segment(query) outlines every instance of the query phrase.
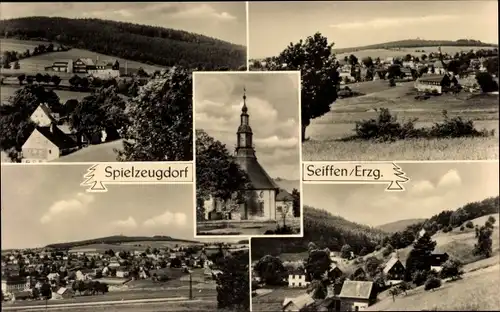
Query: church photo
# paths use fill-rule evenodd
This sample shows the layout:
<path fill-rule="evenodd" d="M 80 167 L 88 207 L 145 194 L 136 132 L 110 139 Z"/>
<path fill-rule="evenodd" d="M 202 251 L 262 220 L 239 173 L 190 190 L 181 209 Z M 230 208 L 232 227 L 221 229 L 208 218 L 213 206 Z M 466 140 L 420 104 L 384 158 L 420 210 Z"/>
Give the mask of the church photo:
<path fill-rule="evenodd" d="M 281 72 L 193 72 L 193 92 L 196 164 L 196 236 L 259 236 L 263 235 L 294 236 L 301 236 L 301 154 L 300 103 L 300 75 L 298 71 L 285 71 Z"/>

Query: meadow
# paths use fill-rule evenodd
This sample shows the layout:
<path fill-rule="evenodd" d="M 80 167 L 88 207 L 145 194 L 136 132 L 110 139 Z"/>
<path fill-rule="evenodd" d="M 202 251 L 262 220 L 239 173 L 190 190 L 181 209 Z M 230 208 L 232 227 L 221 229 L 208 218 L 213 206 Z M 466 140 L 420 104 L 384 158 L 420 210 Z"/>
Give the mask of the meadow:
<path fill-rule="evenodd" d="M 140 67 L 149 72 L 153 72 L 165 68 L 161 66 L 151 65 L 115 57 L 81 49 L 72 49 L 68 51 L 53 52 L 26 58 L 19 61 L 20 69 L 16 70 L 2 69 L 2 73 L 22 72 L 27 74 L 40 73 L 45 72 L 45 67 L 51 66 L 56 61 L 75 60 L 79 58 L 89 58 L 95 61 L 97 59 L 102 61 L 113 60 L 117 60 L 120 64 L 120 70 L 125 73 L 125 68 L 131 72 L 136 72 Z M 1 39 L 0 44 L 2 47 L 2 51 L 22 49 L 23 53 L 27 49 L 33 50 L 34 47 L 41 43 L 48 44 L 48 42 L 43 42 L 23 40 L 7 39 Z M 4 42 L 6 42 L 5 47 Z"/>
<path fill-rule="evenodd" d="M 457 95 L 445 94 L 422 101 L 415 100 L 416 92 L 413 87 L 413 82 L 400 83 L 395 87 L 389 87 L 387 81 L 371 81 L 348 85 L 351 89 L 365 94 L 361 96 L 336 100 L 331 106 L 330 112 L 311 121 L 311 125 L 307 129 L 306 136 L 308 140 L 302 144 L 303 160 L 340 160 L 363 160 L 367 161 L 384 160 L 439 160 L 446 159 L 475 160 L 498 159 L 498 95 L 472 95 L 463 92 Z M 495 136 L 483 138 L 422 139 L 404 140 L 388 143 L 376 143 L 369 141 L 348 141 L 342 140 L 355 134 L 355 122 L 377 117 L 377 108 L 387 108 L 398 117 L 399 121 L 419 118 L 415 125 L 419 127 L 429 126 L 443 120 L 442 114 L 443 110 L 447 111 L 449 117 L 460 117 L 473 120 L 477 129 L 495 130 Z"/>
<path fill-rule="evenodd" d="M 369 49 L 357 51 L 345 52 L 336 54 L 337 59 L 342 59 L 346 56 L 353 54 L 359 59 L 370 57 L 374 59 L 378 57 L 383 60 L 389 57 L 403 57 L 409 54 L 420 57 L 423 54 L 428 54 L 432 52 L 437 53 L 439 48 L 436 46 L 431 46 L 429 47 L 408 48 L 390 49 Z M 463 46 L 442 46 L 441 48 L 442 52 L 448 54 L 453 55 L 458 52 L 482 49 L 494 49 L 494 47 L 485 47 Z"/>
<path fill-rule="evenodd" d="M 34 48 L 41 44 L 46 45 L 50 43 L 45 41 L 24 40 L 8 39 L 3 38 L 1 39 L 0 40 L 0 52 L 2 53 L 6 51 L 15 51 L 20 53 L 24 53 L 26 50 L 30 50 L 31 53 L 34 49 Z"/>
<path fill-rule="evenodd" d="M 91 94 L 87 92 L 81 92 L 61 90 L 54 90 L 55 93 L 59 96 L 61 103 L 65 104 L 64 103 L 68 100 L 71 99 L 76 99 L 80 101 L 81 100 L 87 96 Z M 14 94 L 19 88 L 19 86 L 13 85 L 3 85 L 1 86 L 0 87 L 0 99 L 1 103 L 8 101 L 10 97 L 14 95 Z"/>
<path fill-rule="evenodd" d="M 268 293 L 256 296 L 252 298 L 252 311 L 282 311 L 282 304 L 285 298 L 293 298 L 301 295 L 306 293 L 306 288 L 294 288 L 280 287 L 282 288 L 277 288 Z"/>

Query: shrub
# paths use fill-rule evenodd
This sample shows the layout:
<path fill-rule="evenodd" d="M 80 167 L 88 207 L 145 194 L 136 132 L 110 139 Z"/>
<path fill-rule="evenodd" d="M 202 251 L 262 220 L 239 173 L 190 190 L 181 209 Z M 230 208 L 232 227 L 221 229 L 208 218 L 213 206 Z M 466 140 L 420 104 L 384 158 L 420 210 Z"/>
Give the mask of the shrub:
<path fill-rule="evenodd" d="M 462 268 L 462 263 L 459 261 L 455 259 L 450 259 L 443 264 L 441 272 L 439 273 L 439 277 L 443 279 L 446 278 L 450 278 L 453 280 L 459 279 L 463 273 Z"/>
<path fill-rule="evenodd" d="M 445 226 L 445 228 L 444 226 L 442 230 L 443 232 L 444 233 L 448 233 L 450 231 L 449 226 Z"/>
<path fill-rule="evenodd" d="M 391 245 L 389 245 L 385 247 L 382 253 L 384 257 L 386 257 L 390 255 L 393 251 L 393 249 Z"/>
<path fill-rule="evenodd" d="M 465 229 L 466 228 L 462 225 L 460 228 L 460 231 L 464 231 Z"/>
<path fill-rule="evenodd" d="M 465 225 L 466 227 L 471 229 L 475 227 L 474 226 L 472 222 L 473 221 L 468 221 Z"/>
<path fill-rule="evenodd" d="M 426 280 L 424 288 L 426 290 L 430 290 L 435 289 L 441 287 L 441 280 L 438 278 L 434 277 L 430 277 L 430 278 Z"/>
<path fill-rule="evenodd" d="M 425 283 L 429 276 L 429 272 L 427 271 L 417 270 L 419 271 L 415 271 L 412 276 L 412 280 L 415 285 L 419 286 Z"/>

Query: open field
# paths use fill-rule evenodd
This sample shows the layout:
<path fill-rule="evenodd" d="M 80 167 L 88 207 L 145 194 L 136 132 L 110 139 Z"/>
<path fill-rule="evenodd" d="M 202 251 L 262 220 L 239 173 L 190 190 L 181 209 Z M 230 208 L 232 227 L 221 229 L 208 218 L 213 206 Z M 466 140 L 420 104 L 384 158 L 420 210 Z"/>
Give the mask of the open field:
<path fill-rule="evenodd" d="M 64 104 L 67 100 L 72 99 L 82 100 L 82 99 L 87 96 L 91 94 L 90 93 L 84 92 L 77 92 L 61 90 L 55 90 L 54 92 L 59 96 L 61 103 L 63 103 Z M 1 103 L 2 103 L 8 100 L 19 88 L 19 86 L 7 85 L 3 85 L 1 86 L 0 87 L 0 99 Z"/>
<path fill-rule="evenodd" d="M 311 125 L 307 128 L 306 137 L 310 139 L 303 143 L 303 160 L 427 160 L 458 159 L 462 160 L 498 159 L 498 95 L 475 95 L 465 94 L 436 96 L 424 101 L 418 101 L 413 98 L 417 94 L 413 89 L 413 82 L 402 83 L 392 88 L 386 87 L 388 82 L 372 81 L 349 85 L 351 89 L 367 95 L 343 99 L 339 99 L 332 104 L 330 112 L 319 118 L 312 120 Z M 342 141 L 341 139 L 354 135 L 355 122 L 376 117 L 377 113 L 374 109 L 387 108 L 397 115 L 399 121 L 417 118 L 416 127 L 429 126 L 436 122 L 442 121 L 442 111 L 447 110 L 449 117 L 460 116 L 474 121 L 477 128 L 482 129 L 495 130 L 495 136 L 486 138 L 427 139 L 405 140 L 389 143 L 375 143 L 368 141 Z"/>
<path fill-rule="evenodd" d="M 193 300 L 158 301 L 154 301 L 135 303 L 120 303 L 120 302 L 101 305 L 91 305 L 87 306 L 83 305 L 76 306 L 54 307 L 47 308 L 50 311 L 68 311 L 79 312 L 102 311 L 110 311 L 119 312 L 123 311 L 144 312 L 183 311 L 216 311 L 216 299 L 195 299 Z M 4 308 L 5 310 L 18 311 L 46 311 L 44 305 L 39 307 L 31 307 L 27 309 L 11 307 Z"/>
<path fill-rule="evenodd" d="M 136 242 L 125 242 L 120 244 L 123 246 L 134 246 L 135 250 L 138 247 L 144 247 L 145 250 L 147 247 L 154 248 L 175 248 L 177 245 L 182 246 L 187 246 L 185 245 L 194 246 L 199 246 L 204 244 L 202 243 L 191 243 L 176 241 L 140 241 Z"/>
<path fill-rule="evenodd" d="M 500 303 L 498 295 L 498 286 L 500 282 L 500 265 L 491 266 L 491 267 L 464 274 L 463 279 L 453 282 L 443 283 L 441 287 L 433 291 L 425 291 L 422 286 L 408 292 L 407 296 L 397 297 L 394 303 L 391 296 L 383 299 L 374 305 L 366 309 L 366 311 L 413 311 L 432 310 L 455 311 L 496 311 L 500 310 Z"/>
<path fill-rule="evenodd" d="M 197 235 L 263 235 L 267 230 L 275 231 L 278 224 L 282 225 L 283 221 L 249 221 L 245 220 L 239 221 L 231 221 L 229 222 L 220 220 L 222 221 L 211 221 L 197 222 Z M 286 218 L 286 225 L 291 227 L 295 230 L 300 232 L 300 218 Z"/>
<path fill-rule="evenodd" d="M 130 290 L 110 292 L 103 295 L 85 296 L 79 296 L 62 300 L 48 300 L 51 305 L 98 302 L 104 302 L 126 300 L 138 300 L 157 299 L 168 298 L 189 297 L 189 288 L 185 287 L 181 288 L 171 288 L 160 290 L 154 290 L 150 289 L 144 290 Z M 194 299 L 213 298 L 215 299 L 217 294 L 215 288 L 211 289 L 195 289 L 193 286 L 193 295 Z M 2 307 L 31 306 L 44 306 L 46 301 L 40 300 L 36 301 L 17 301 L 2 304 Z"/>
<path fill-rule="evenodd" d="M 369 49 L 336 54 L 337 59 L 342 59 L 346 56 L 353 54 L 359 59 L 361 59 L 369 56 L 373 59 L 378 57 L 383 60 L 389 57 L 402 57 L 408 54 L 420 57 L 423 54 L 428 54 L 432 52 L 438 52 L 438 46 L 433 46 L 431 47 L 405 48 L 395 49 Z M 494 47 L 452 46 L 442 46 L 441 48 L 443 53 L 447 53 L 453 55 L 458 52 L 462 51 L 466 51 L 483 49 L 485 50 L 490 49 L 494 49 Z M 424 51 L 426 52 L 416 52 L 417 51 Z"/>
<path fill-rule="evenodd" d="M 33 53 L 34 48 L 41 44 L 48 45 L 49 43 L 50 42 L 42 41 L 25 40 L 7 39 L 2 39 L 4 38 L 0 39 L 0 52 L 2 53 L 6 51 L 9 51 L 24 52 L 29 49 L 31 53 L 32 51 Z"/>
<path fill-rule="evenodd" d="M 134 61 L 119 58 L 81 49 L 72 49 L 68 51 L 48 53 L 27 58 L 19 61 L 20 67 L 21 67 L 19 71 L 26 73 L 42 73 L 45 71 L 45 67 L 52 65 L 54 61 L 67 60 L 75 60 L 79 58 L 90 58 L 94 60 L 98 59 L 103 61 L 112 59 L 117 60 L 120 64 L 120 68 L 122 72 L 125 72 L 125 68 L 133 72 L 142 67 L 146 71 L 151 72 L 163 69 L 164 67 L 146 64 Z M 7 50 L 11 47 L 13 51 L 16 47 L 20 49 L 22 46 L 24 52 L 29 46 L 32 49 L 41 42 L 28 41 L 11 39 L 2 39 L 0 43 L 2 46 L 2 51 Z M 5 41 L 7 41 L 7 48 L 3 46 Z M 9 70 L 5 70 L 6 74 L 10 72 Z M 4 72 L 3 68 L 1 71 Z"/>
<path fill-rule="evenodd" d="M 280 288 L 277 288 L 268 293 L 263 294 L 252 298 L 252 310 L 256 312 L 281 311 L 282 307 L 283 300 L 286 298 L 293 298 L 303 294 L 306 292 L 306 288 L 291 288 L 284 287 Z"/>

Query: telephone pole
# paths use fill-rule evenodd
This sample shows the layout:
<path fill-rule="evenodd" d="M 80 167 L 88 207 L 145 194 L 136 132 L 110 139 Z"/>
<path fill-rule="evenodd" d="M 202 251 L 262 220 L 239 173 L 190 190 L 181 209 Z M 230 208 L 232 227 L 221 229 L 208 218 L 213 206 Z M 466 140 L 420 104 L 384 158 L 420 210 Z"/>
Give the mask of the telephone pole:
<path fill-rule="evenodd" d="M 192 272 L 190 269 L 189 274 L 189 299 L 191 300 L 193 299 L 192 286 Z"/>

